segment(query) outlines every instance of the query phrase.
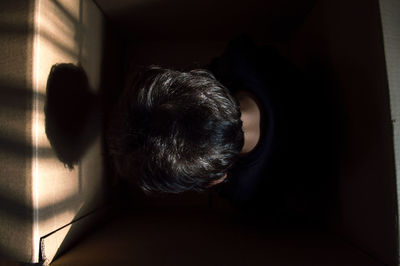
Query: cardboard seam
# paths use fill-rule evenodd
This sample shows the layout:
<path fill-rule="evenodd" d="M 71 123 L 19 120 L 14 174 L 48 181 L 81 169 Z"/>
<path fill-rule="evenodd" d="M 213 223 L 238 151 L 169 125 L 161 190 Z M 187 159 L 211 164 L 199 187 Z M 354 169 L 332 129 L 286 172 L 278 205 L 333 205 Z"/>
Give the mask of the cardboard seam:
<path fill-rule="evenodd" d="M 103 209 L 103 212 L 110 208 L 106 205 L 99 208 L 97 208 L 82 216 L 76 219 L 75 219 L 69 223 L 64 225 L 57 229 L 41 237 L 39 243 L 40 247 L 39 252 L 40 263 L 44 265 L 48 265 L 52 262 L 46 257 L 46 254 L 45 239 L 50 236 L 57 232 L 62 230 L 67 227 L 77 222 L 84 220 L 90 216 L 96 214 L 100 214 L 101 216 L 101 212 Z"/>
<path fill-rule="evenodd" d="M 33 101 L 32 124 L 32 146 L 33 150 L 32 163 L 32 191 L 33 217 L 33 221 L 32 252 L 32 262 L 36 263 L 39 262 L 40 245 L 39 240 L 39 228 L 38 205 L 39 207 L 38 198 L 38 139 L 37 124 L 39 119 L 38 117 L 39 103 L 38 94 L 39 88 L 38 67 L 39 63 L 38 52 L 40 44 L 40 0 L 35 0 L 34 5 L 34 20 L 33 53 L 33 69 L 32 73 L 33 81 Z"/>

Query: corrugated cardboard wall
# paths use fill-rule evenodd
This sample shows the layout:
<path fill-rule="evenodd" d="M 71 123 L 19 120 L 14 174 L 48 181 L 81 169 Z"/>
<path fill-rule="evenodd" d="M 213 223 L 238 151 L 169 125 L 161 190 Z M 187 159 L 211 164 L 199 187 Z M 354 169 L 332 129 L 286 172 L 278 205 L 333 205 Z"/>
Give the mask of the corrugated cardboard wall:
<path fill-rule="evenodd" d="M 45 102 L 39 98 L 34 98 L 34 113 L 32 117 L 34 150 L 32 179 L 35 192 L 37 215 L 37 234 L 39 238 L 50 235 L 58 229 L 75 221 L 93 211 L 104 203 L 104 181 L 102 158 L 101 106 L 94 106 L 89 111 L 85 107 L 100 102 L 98 92 L 100 87 L 103 39 L 103 17 L 96 5 L 91 1 L 77 0 L 58 0 L 52 1 L 36 0 L 35 21 L 34 65 L 33 69 L 34 77 L 34 91 L 39 95 L 45 95 Z M 59 103 L 63 109 L 53 109 L 46 114 L 44 110 L 45 104 L 53 100 L 47 94 L 46 85 L 51 66 L 60 63 L 67 63 L 80 64 L 86 73 L 89 84 L 88 92 L 92 95 L 87 103 L 80 103 L 80 99 L 67 97 Z M 42 252 L 49 262 L 66 239 L 70 239 L 70 230 L 62 230 L 63 235 L 58 234 L 54 241 L 50 241 Z M 64 163 L 59 160 L 61 151 L 69 151 L 68 145 L 81 152 L 74 155 L 77 162 L 71 170 Z M 63 132 L 56 128 L 68 122 L 66 129 L 70 132 L 76 132 L 76 139 L 70 135 L 65 136 Z M 76 108 L 82 108 L 82 112 L 75 117 L 67 117 L 72 116 Z M 68 88 L 64 88 L 63 92 L 53 92 L 68 95 Z M 50 127 L 57 133 L 50 136 Z M 35 239 L 35 245 L 38 245 L 39 239 Z M 85 120 L 81 122 L 81 116 L 85 116 Z M 50 121 L 50 112 L 53 118 Z M 65 118 L 67 121 L 59 121 Z"/>
<path fill-rule="evenodd" d="M 59 160 L 54 146 L 49 141 L 49 136 L 46 131 L 46 116 L 43 108 L 48 100 L 46 93 L 46 82 L 52 65 L 58 63 L 67 63 L 80 64 L 87 73 L 91 93 L 97 98 L 100 85 L 102 57 L 103 29 L 103 15 L 92 1 L 74 0 L 36 0 L 29 1 L 17 0 L 15 1 L 3 1 L 0 5 L 0 67 L 0 208 L 0 251 L 2 255 L 22 262 L 38 262 L 40 238 L 51 235 L 56 230 L 92 212 L 101 206 L 104 200 L 104 179 L 101 153 L 102 145 L 101 116 L 100 105 L 87 119 L 84 130 L 90 132 L 90 139 L 84 144 L 91 143 L 83 149 L 73 169 L 69 169 Z M 62 236 L 58 236 L 51 249 L 57 251 L 66 239 L 72 239 L 67 229 Z M 62 105 L 72 110 L 77 106 L 73 98 Z M 69 127 L 77 127 L 72 120 Z M 56 120 L 55 125 L 64 123 Z M 60 136 L 51 136 L 57 140 Z"/>
<path fill-rule="evenodd" d="M 33 94 L 32 89 L 32 77 L 33 11 L 34 6 L 32 1 L 15 0 L 17 1 L 0 1 L 0 8 L 0 252 L 4 257 L 17 258 L 24 261 L 30 261 L 32 257 L 33 216 L 32 199 L 32 184 L 31 175 L 32 171 L 31 158 L 32 151 L 31 144 L 31 111 Z"/>
<path fill-rule="evenodd" d="M 304 25 L 296 34 L 291 44 L 292 57 L 298 64 L 328 79 L 336 92 L 338 113 L 340 119 L 338 157 L 336 164 L 338 179 L 336 210 L 332 211 L 332 227 L 345 239 L 385 265 L 396 265 L 397 243 L 395 176 L 392 134 L 392 124 L 389 106 L 389 96 L 379 6 L 378 0 L 358 1 L 336 1 L 320 0 L 306 20 Z M 321 178 L 326 178 L 325 174 L 321 172 Z"/>
<path fill-rule="evenodd" d="M 397 217 L 399 212 L 399 203 L 400 183 L 399 179 L 400 175 L 400 1 L 392 0 L 379 0 L 380 7 L 385 53 L 386 67 L 390 96 L 391 115 L 393 127 L 393 136 L 397 183 Z M 399 237 L 397 234 L 397 251 L 399 248 Z M 397 223 L 397 231 L 399 227 Z M 398 223 L 398 218 L 396 222 Z"/>

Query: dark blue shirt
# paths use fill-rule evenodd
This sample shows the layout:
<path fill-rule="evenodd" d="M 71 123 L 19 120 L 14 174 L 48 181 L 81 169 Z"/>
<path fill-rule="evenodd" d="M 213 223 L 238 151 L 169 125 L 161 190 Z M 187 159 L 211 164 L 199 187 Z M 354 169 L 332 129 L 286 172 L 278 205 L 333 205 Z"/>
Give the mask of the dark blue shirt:
<path fill-rule="evenodd" d="M 217 79 L 233 93 L 243 90 L 250 92 L 257 98 L 261 111 L 261 134 L 259 142 L 255 148 L 250 154 L 240 157 L 234 167 L 229 171 L 226 181 L 216 186 L 217 193 L 226 198 L 236 207 L 246 210 L 254 209 L 260 212 L 260 207 L 264 210 L 281 212 L 290 205 L 301 205 L 298 195 L 304 192 L 303 188 L 305 184 L 297 173 L 303 172 L 304 161 L 300 152 L 308 148 L 304 144 L 310 136 L 308 133 L 309 125 L 307 121 L 307 105 L 307 89 L 301 72 L 292 64 L 278 53 L 274 47 L 270 46 L 259 47 L 246 37 L 240 37 L 230 42 L 224 53 L 219 57 L 213 60 L 207 68 L 214 74 Z"/>

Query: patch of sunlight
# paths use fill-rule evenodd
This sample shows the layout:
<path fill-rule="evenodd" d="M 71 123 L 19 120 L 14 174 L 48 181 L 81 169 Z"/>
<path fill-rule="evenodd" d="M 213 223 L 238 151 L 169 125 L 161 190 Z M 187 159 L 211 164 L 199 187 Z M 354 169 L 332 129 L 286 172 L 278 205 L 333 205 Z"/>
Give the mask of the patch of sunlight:
<path fill-rule="evenodd" d="M 101 202 L 102 189 L 103 185 L 102 181 L 101 138 L 98 138 L 82 157 L 78 165 L 72 170 L 65 167 L 63 163 L 58 160 L 54 152 L 50 151 L 51 147 L 46 135 L 45 128 L 44 100 L 40 101 L 38 97 L 34 97 L 33 101 L 32 124 L 32 142 L 33 148 L 32 171 L 33 206 L 35 211 L 34 216 L 35 225 L 33 231 L 34 238 L 33 261 L 37 261 L 39 252 L 39 238 L 55 232 L 54 241 L 45 248 L 51 253 L 57 251 L 69 232 L 70 224 L 81 212 L 86 213 L 96 208 Z M 87 73 L 90 84 L 96 89 L 99 87 L 101 71 L 103 30 L 103 20 L 102 13 L 92 1 L 80 0 L 54 0 L 50 1 L 36 0 L 35 15 L 35 30 L 33 52 L 33 89 L 36 95 L 45 95 L 47 80 L 51 67 L 57 63 L 81 63 Z"/>

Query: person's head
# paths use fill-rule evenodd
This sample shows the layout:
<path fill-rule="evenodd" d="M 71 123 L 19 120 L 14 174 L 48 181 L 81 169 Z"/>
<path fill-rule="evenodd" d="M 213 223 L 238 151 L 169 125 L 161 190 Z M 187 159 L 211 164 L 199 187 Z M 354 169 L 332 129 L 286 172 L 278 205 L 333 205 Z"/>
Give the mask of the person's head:
<path fill-rule="evenodd" d="M 118 123 L 114 124 L 109 142 L 110 151 L 118 165 L 125 165 L 120 170 L 119 174 L 127 178 L 134 176 L 138 178 L 140 186 L 146 191 L 177 193 L 192 190 L 202 191 L 223 178 L 229 169 L 233 165 L 241 150 L 244 142 L 240 109 L 238 103 L 226 88 L 214 78 L 212 74 L 205 70 L 193 70 L 189 72 L 182 72 L 156 67 L 151 67 L 141 71 L 123 97 L 127 108 L 116 115 L 121 117 Z"/>

